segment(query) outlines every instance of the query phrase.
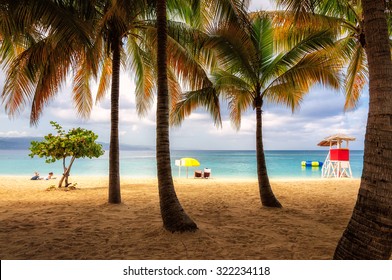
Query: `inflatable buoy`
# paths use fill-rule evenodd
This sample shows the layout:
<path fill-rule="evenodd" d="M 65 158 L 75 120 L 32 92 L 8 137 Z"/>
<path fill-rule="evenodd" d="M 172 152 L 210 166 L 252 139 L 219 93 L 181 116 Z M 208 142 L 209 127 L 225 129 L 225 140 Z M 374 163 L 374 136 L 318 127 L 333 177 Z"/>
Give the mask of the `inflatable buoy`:
<path fill-rule="evenodd" d="M 321 167 L 323 164 L 323 162 L 317 161 L 302 161 L 301 164 L 302 166 L 317 167 Z"/>

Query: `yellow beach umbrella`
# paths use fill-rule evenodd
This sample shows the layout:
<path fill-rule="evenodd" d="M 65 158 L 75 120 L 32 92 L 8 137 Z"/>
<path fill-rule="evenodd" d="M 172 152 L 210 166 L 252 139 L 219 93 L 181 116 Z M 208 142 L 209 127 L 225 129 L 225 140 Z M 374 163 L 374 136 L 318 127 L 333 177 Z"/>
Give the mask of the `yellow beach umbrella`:
<path fill-rule="evenodd" d="M 200 166 L 200 165 L 199 161 L 193 158 L 181 158 L 180 161 L 180 166 L 185 166 L 187 171 L 187 179 L 188 177 L 188 168 L 191 167 Z"/>

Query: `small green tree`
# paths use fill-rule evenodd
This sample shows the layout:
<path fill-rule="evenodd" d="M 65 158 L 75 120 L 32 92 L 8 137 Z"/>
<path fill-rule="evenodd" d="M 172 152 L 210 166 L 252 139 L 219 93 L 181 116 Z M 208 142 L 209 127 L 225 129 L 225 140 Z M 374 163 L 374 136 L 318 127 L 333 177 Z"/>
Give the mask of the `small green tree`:
<path fill-rule="evenodd" d="M 69 186 L 68 179 L 71 168 L 76 158 L 87 158 L 99 157 L 105 153 L 101 145 L 95 142 L 98 136 L 92 131 L 81 128 L 76 128 L 70 129 L 67 134 L 57 122 L 50 121 L 51 124 L 57 132 L 57 135 L 49 134 L 45 136 L 43 141 L 32 141 L 30 148 L 31 154 L 28 155 L 32 158 L 35 156 L 46 158 L 46 163 L 52 163 L 58 160 L 63 160 L 63 175 L 58 185 L 60 189 L 65 179 L 65 187 Z M 66 164 L 68 156 L 70 159 L 67 166 Z"/>

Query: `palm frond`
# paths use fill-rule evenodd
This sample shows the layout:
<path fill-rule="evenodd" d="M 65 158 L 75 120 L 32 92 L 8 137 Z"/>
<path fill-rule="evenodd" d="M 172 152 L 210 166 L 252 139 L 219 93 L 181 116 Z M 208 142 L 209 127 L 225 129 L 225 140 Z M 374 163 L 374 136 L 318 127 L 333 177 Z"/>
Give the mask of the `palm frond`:
<path fill-rule="evenodd" d="M 28 64 L 28 56 L 23 53 L 17 57 L 9 68 L 6 74 L 6 78 L 2 94 L 2 102 L 5 106 L 5 110 L 9 116 L 14 116 L 19 113 L 23 110 L 25 105 L 33 98 L 34 93 L 35 77 L 29 69 Z"/>
<path fill-rule="evenodd" d="M 180 19 L 184 21 L 188 25 L 193 27 L 200 28 L 203 21 L 205 21 L 205 15 L 203 14 L 203 10 L 202 6 L 204 1 L 196 0 L 198 1 L 192 0 L 193 1 L 185 0 L 172 0 L 167 2 L 167 6 L 168 14 L 169 19 Z"/>
<path fill-rule="evenodd" d="M 173 110 L 176 106 L 176 105 L 179 101 L 182 95 L 182 89 L 180 84 L 172 68 L 168 68 L 168 80 L 169 100 L 170 105 L 171 103 L 170 109 Z"/>
<path fill-rule="evenodd" d="M 208 47 L 215 49 L 215 54 L 221 68 L 234 73 L 241 73 L 250 80 L 256 81 L 258 79 L 255 67 L 259 65 L 252 65 L 252 62 L 258 61 L 257 47 L 253 43 L 252 39 L 247 31 L 233 24 L 225 24 L 217 28 L 209 31 L 211 38 L 208 44 Z"/>
<path fill-rule="evenodd" d="M 90 83 L 92 71 L 90 63 L 86 60 L 78 64 L 75 72 L 73 76 L 73 99 L 79 116 L 85 119 L 87 119 L 90 115 L 93 104 L 93 100 L 91 91 L 90 87 Z"/>
<path fill-rule="evenodd" d="M 99 84 L 96 96 L 96 103 L 100 102 L 105 96 L 109 89 L 111 85 L 112 69 L 112 61 L 110 57 L 105 57 L 102 62 L 100 78 Z"/>
<path fill-rule="evenodd" d="M 92 32 L 91 25 L 86 23 L 86 19 L 81 19 L 78 14 L 75 17 L 76 11 L 71 7 L 73 6 L 60 5 L 54 1 L 44 0 L 31 1 L 23 0 L 21 4 L 17 5 L 16 11 L 17 19 L 20 25 L 20 28 L 27 28 L 29 29 L 39 27 L 43 35 L 46 33 L 56 34 L 57 37 L 70 42 L 78 41 L 83 43 L 87 46 L 91 44 L 91 36 Z"/>
<path fill-rule="evenodd" d="M 292 77 L 285 79 L 284 80 L 282 76 L 280 80 L 279 78 L 279 82 L 275 82 L 270 85 L 263 93 L 267 101 L 271 103 L 278 104 L 282 104 L 289 108 L 294 112 L 295 110 L 299 108 L 304 96 L 309 90 L 309 85 L 307 84 L 297 85 L 299 84 L 293 84 Z"/>
<path fill-rule="evenodd" d="M 241 91 L 245 91 L 251 93 L 255 90 L 252 83 L 247 83 L 246 79 L 243 79 L 243 78 L 224 70 L 220 69 L 215 69 L 211 74 L 211 79 L 213 83 L 215 89 L 223 96 L 225 96 L 227 92 L 231 92 L 236 90 Z M 256 96 L 252 96 L 253 98 Z"/>
<path fill-rule="evenodd" d="M 317 8 L 319 14 L 327 15 L 345 19 L 346 22 L 350 22 L 356 24 L 362 20 L 362 5 L 360 0 L 355 1 L 343 0 L 330 0 L 326 1 L 322 1 Z"/>
<path fill-rule="evenodd" d="M 253 105 L 254 99 L 252 95 L 249 91 L 245 90 L 241 90 L 235 89 L 234 87 L 232 88 L 227 88 L 226 90 L 225 97 L 229 102 L 228 101 L 228 106 L 230 114 L 230 119 L 232 124 L 235 129 L 239 130 L 241 126 L 241 117 L 244 112 Z"/>
<path fill-rule="evenodd" d="M 350 62 L 347 69 L 347 74 L 345 80 L 345 97 L 346 95 L 344 109 L 347 110 L 355 108 L 359 100 L 363 86 L 367 83 L 368 79 L 368 72 L 366 55 L 365 50 L 361 47 L 359 43 L 358 43 L 352 57 L 351 56 Z"/>
<path fill-rule="evenodd" d="M 278 55 L 266 65 L 265 69 L 263 69 L 263 74 L 260 80 L 260 84 L 264 87 L 266 87 L 270 81 L 270 80 L 280 76 L 303 60 L 308 54 L 314 52 L 318 52 L 322 56 L 327 56 L 327 54 L 322 52 L 324 50 L 333 45 L 333 41 L 331 40 L 330 35 L 327 31 L 320 31 L 322 32 L 317 32 L 299 42 L 296 46 L 291 48 L 288 52 L 284 53 L 283 52 Z M 336 62 L 336 67 L 340 66 L 338 59 Z"/>
<path fill-rule="evenodd" d="M 252 106 L 255 97 L 256 97 L 254 85 L 246 82 L 246 79 L 230 73 L 216 68 L 212 75 L 212 80 L 215 88 L 219 94 L 223 99 L 228 100 L 228 106 L 230 114 L 230 119 L 233 126 L 238 130 L 241 125 L 241 117 L 242 113 Z"/>
<path fill-rule="evenodd" d="M 237 25 L 241 26 L 243 28 L 249 24 L 247 13 L 250 1 L 248 0 L 218 0 L 220 1 L 213 0 L 204 1 L 205 7 L 206 12 L 207 10 L 207 17 L 217 23 L 226 22 L 230 22 Z"/>
<path fill-rule="evenodd" d="M 66 79 L 66 77 L 72 63 L 72 56 L 63 55 L 66 53 L 72 53 L 72 42 L 62 39 L 58 40 L 57 36 L 50 36 L 31 46 L 20 55 L 14 62 L 7 73 L 7 78 L 2 97 L 6 100 L 8 114 L 13 114 L 19 110 L 18 106 L 22 106 L 32 100 L 31 124 L 36 124 L 44 106 L 50 101 L 57 92 L 60 86 Z M 35 86 L 35 91 L 32 95 L 32 86 Z M 15 97 L 15 101 L 10 99 Z M 16 73 L 20 70 L 20 74 Z"/>
<path fill-rule="evenodd" d="M 136 86 L 135 94 L 136 96 L 136 108 L 139 115 L 142 116 L 146 114 L 153 104 L 154 100 L 155 79 L 156 77 L 155 68 L 155 55 L 153 51 L 152 53 L 153 46 L 148 47 L 142 44 L 138 44 L 138 41 L 134 40 L 128 40 L 128 51 L 129 55 L 128 64 L 130 68 L 134 74 L 134 79 Z"/>
<path fill-rule="evenodd" d="M 340 88 L 341 84 L 341 65 L 336 63 L 336 59 L 323 53 L 314 52 L 307 55 L 296 64 L 291 67 L 285 72 L 278 76 L 269 85 L 264 91 L 262 95 L 271 102 L 284 104 L 294 111 L 301 101 L 304 94 L 308 92 L 311 86 L 317 83 L 336 89 Z"/>
<path fill-rule="evenodd" d="M 197 61 L 208 69 L 210 69 L 215 62 L 212 48 L 208 44 L 210 40 L 210 36 L 205 32 L 197 28 L 192 27 L 184 23 L 180 22 L 172 21 L 168 21 L 168 35 L 173 41 L 178 43 L 181 46 Z"/>
<path fill-rule="evenodd" d="M 33 125 L 37 124 L 40 116 L 44 107 L 50 102 L 60 89 L 61 84 L 65 82 L 69 70 L 71 65 L 70 57 L 62 55 L 66 46 L 62 44 L 58 44 L 52 51 L 50 55 L 46 55 L 46 49 L 42 49 L 40 53 L 33 53 L 33 57 L 30 57 L 30 63 L 39 59 L 43 60 L 42 61 L 39 68 L 37 72 L 38 73 L 35 92 L 31 107 L 30 122 Z M 58 62 L 62 60 L 62 64 Z"/>
<path fill-rule="evenodd" d="M 180 82 L 188 87 L 192 90 L 209 87 L 211 83 L 208 78 L 206 70 L 200 61 L 206 62 L 209 59 L 187 48 L 190 47 L 189 42 L 186 38 L 181 37 L 180 35 L 176 36 L 168 36 L 167 47 L 168 58 L 167 62 L 177 76 Z M 149 48 L 153 48 L 156 44 L 156 28 L 150 28 L 146 30 L 146 42 L 148 42 Z M 149 53 L 154 53 L 151 49 Z M 192 54 L 197 54 L 200 56 L 195 56 Z"/>
<path fill-rule="evenodd" d="M 256 50 L 254 59 L 252 56 L 252 63 L 253 67 L 257 72 L 258 79 L 260 79 L 264 68 L 268 65 L 270 61 L 274 56 L 274 30 L 270 19 L 261 17 L 253 18 L 251 31 L 253 32 L 251 37 Z"/>
<path fill-rule="evenodd" d="M 171 125 L 175 126 L 179 126 L 185 118 L 191 114 L 193 110 L 201 106 L 205 108 L 211 115 L 216 126 L 221 126 L 221 122 L 220 107 L 219 98 L 214 88 L 210 87 L 188 92 L 182 95 L 182 97 L 176 105 L 171 112 L 170 117 L 170 121 Z"/>
<path fill-rule="evenodd" d="M 303 21 L 307 21 L 309 15 L 314 14 L 316 13 L 317 7 L 321 5 L 324 0 L 276 0 L 276 3 L 278 7 L 283 8 L 290 11 L 293 11 L 295 16 L 295 21 L 298 22 Z"/>
<path fill-rule="evenodd" d="M 286 51 L 291 49 L 297 44 L 313 34 L 328 31 L 332 39 L 339 38 L 347 30 L 342 27 L 343 22 L 342 19 L 318 14 L 310 14 L 305 22 L 299 22 L 295 21 L 294 14 L 290 11 L 285 12 L 279 11 L 281 12 L 275 12 L 272 21 L 274 28 L 274 37 L 276 49 L 278 51 Z"/>

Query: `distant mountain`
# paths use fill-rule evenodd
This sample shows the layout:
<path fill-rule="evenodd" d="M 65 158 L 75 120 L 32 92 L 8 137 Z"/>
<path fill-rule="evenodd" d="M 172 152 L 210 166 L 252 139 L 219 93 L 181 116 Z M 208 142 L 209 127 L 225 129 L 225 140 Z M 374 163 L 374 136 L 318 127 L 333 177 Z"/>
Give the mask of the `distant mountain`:
<path fill-rule="evenodd" d="M 43 139 L 42 137 L 0 137 L 0 150 L 27 150 L 30 146 L 31 141 L 39 141 Z"/>
<path fill-rule="evenodd" d="M 43 140 L 43 137 L 0 137 L 0 150 L 28 150 L 30 146 L 31 141 L 39 141 Z M 154 150 L 154 147 L 141 145 L 134 145 L 120 144 L 120 150 L 132 151 L 133 150 Z M 109 150 L 109 143 L 97 142 L 103 146 L 104 150 Z"/>
<path fill-rule="evenodd" d="M 140 145 L 136 145 L 120 144 L 120 150 L 127 151 L 139 151 L 154 150 L 155 148 L 151 146 Z M 97 142 L 102 145 L 104 150 L 109 150 L 109 143 Z"/>

